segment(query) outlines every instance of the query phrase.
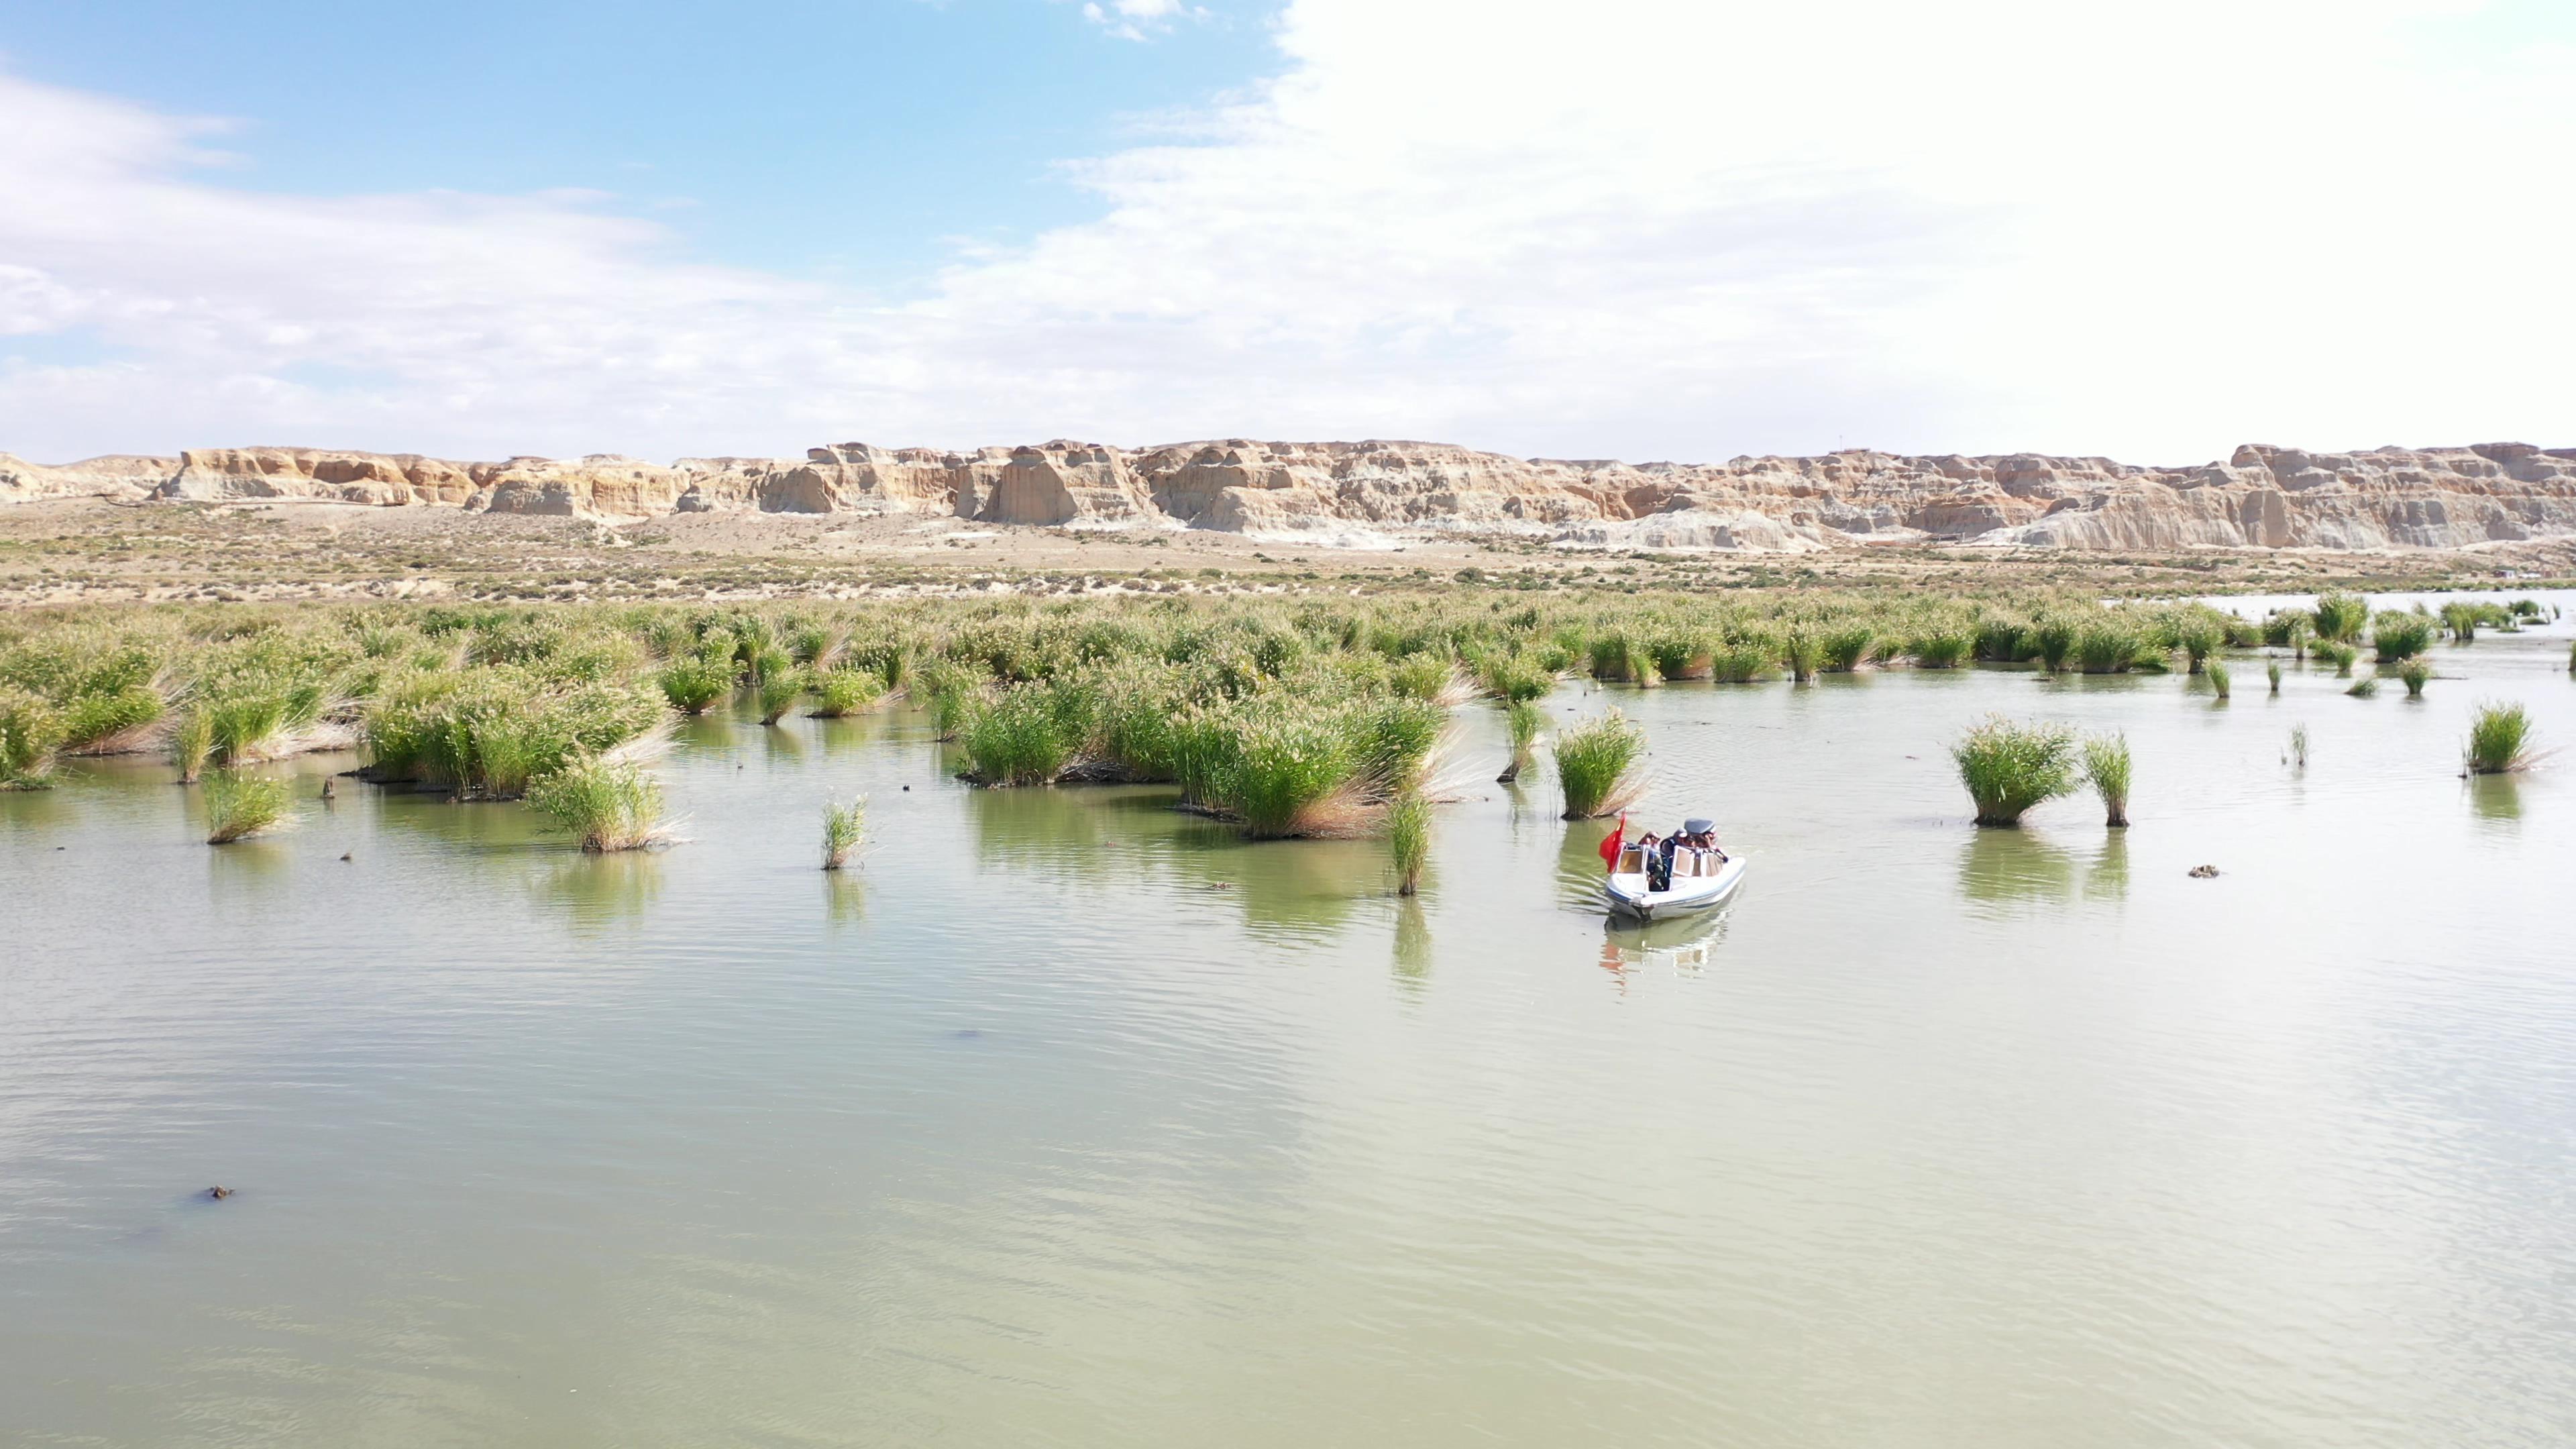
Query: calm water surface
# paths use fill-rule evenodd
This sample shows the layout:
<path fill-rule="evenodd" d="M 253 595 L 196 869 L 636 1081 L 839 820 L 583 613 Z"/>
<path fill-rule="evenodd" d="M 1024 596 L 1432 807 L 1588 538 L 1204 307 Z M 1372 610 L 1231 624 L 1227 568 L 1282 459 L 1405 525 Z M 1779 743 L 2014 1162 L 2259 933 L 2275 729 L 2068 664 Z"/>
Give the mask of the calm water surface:
<path fill-rule="evenodd" d="M 2569 767 L 2467 783 L 2456 759 L 2473 700 L 2523 700 L 2549 743 L 2576 743 L 2566 626 L 2440 649 L 2428 699 L 2349 700 L 2331 677 L 2292 672 L 2277 699 L 2244 661 L 2229 705 L 2179 676 L 2065 680 L 1986 670 L 1555 697 L 1559 720 L 1618 703 L 1650 729 L 1653 821 L 1706 810 L 1754 871 L 1728 915 L 1639 934 L 1604 928 L 1593 825 L 1555 820 L 1548 779 L 1445 807 L 1421 900 L 1393 899 L 1377 842 L 1246 844 L 1145 788 L 973 792 L 948 780 L 920 716 L 693 726 L 664 768 L 690 843 L 657 855 L 584 859 L 515 808 L 342 789 L 283 838 L 212 850 L 161 766 L 100 762 L 50 793 L 0 798 L 0 1443 L 15 1445 L 2561 1445 L 2576 1437 L 2576 963 L 2567 932 L 2576 811 Z M 2042 807 L 2025 833 L 1974 831 L 1942 745 L 1991 710 L 2125 729 L 2138 753 L 2134 830 L 2106 833 L 2089 798 Z M 844 879 L 814 870 L 821 800 L 870 796 L 873 853 Z M 1467 710 L 1469 779 L 1500 764 L 1499 719 Z M 2299 722 L 2314 742 L 2304 773 L 2281 760 Z M 305 794 L 346 758 L 297 762 Z"/>

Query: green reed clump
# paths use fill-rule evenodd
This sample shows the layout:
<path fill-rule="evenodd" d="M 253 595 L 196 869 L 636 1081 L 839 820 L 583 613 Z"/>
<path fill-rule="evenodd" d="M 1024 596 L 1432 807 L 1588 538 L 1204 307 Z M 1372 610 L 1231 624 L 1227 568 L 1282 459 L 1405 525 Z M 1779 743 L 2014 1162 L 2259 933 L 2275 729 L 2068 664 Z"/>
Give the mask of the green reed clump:
<path fill-rule="evenodd" d="M 2132 754 L 2124 734 L 2116 733 L 2086 737 L 2082 746 L 2084 774 L 2104 806 L 2107 827 L 2124 828 L 2129 825 L 2126 809 L 2129 797 L 2132 773 Z"/>
<path fill-rule="evenodd" d="M 2028 641 L 2030 625 L 2024 620 L 2006 616 L 1981 614 L 1974 626 L 1974 655 L 1980 661 L 1994 663 L 2017 663 L 2037 651 Z"/>
<path fill-rule="evenodd" d="M 1783 637 L 1781 643 L 1781 662 L 1789 671 L 1793 682 L 1809 682 L 1822 666 L 1824 655 L 1823 640 L 1811 629 L 1801 626 L 1790 629 Z"/>
<path fill-rule="evenodd" d="M 888 692 L 884 680 L 872 670 L 858 667 L 827 668 L 813 678 L 813 692 L 816 702 L 809 715 L 820 718 L 841 718 L 865 712 L 877 704 Z"/>
<path fill-rule="evenodd" d="M 2080 626 L 2073 618 L 2060 614 L 2054 614 L 2043 618 L 2028 631 L 2027 638 L 2044 671 L 2055 674 L 2063 669 L 2080 635 Z"/>
<path fill-rule="evenodd" d="M 1645 645 L 1647 657 L 1660 677 L 1667 680 L 1679 680 L 1698 677 L 1708 672 L 1712 664 L 1710 648 L 1697 633 L 1667 629 L 1651 637 Z"/>
<path fill-rule="evenodd" d="M 2226 639 L 2223 624 L 2204 609 L 2196 609 L 2178 624 L 2174 631 L 2174 643 L 2186 654 L 2187 673 L 2203 673 L 2212 655 L 2224 646 Z"/>
<path fill-rule="evenodd" d="M 669 705 L 684 714 L 699 715 L 732 695 L 735 685 L 735 670 L 730 657 L 719 658 L 704 654 L 692 654 L 673 660 L 658 671 L 657 682 Z"/>
<path fill-rule="evenodd" d="M 49 784 L 55 757 L 65 738 L 61 713 L 39 694 L 13 685 L 0 685 L 0 789 L 21 790 L 42 788 Z"/>
<path fill-rule="evenodd" d="M 760 676 L 755 686 L 755 696 L 761 723 L 765 726 L 776 724 L 807 691 L 808 678 L 802 669 L 791 663 Z"/>
<path fill-rule="evenodd" d="M 2368 602 L 2359 595 L 2345 592 L 2329 592 L 2318 597 L 2314 610 L 2317 635 L 2322 641 L 2353 644 L 2359 640 L 2369 618 Z"/>
<path fill-rule="evenodd" d="M 1764 638 L 1747 637 L 1730 640 L 1714 649 L 1711 658 L 1711 678 L 1718 683 L 1738 684 L 1755 682 L 1772 677 L 1781 651 L 1774 643 Z"/>
<path fill-rule="evenodd" d="M 1496 652 L 1487 655 L 1478 668 L 1479 683 L 1489 696 L 1513 703 L 1533 701 L 1546 695 L 1555 684 L 1553 672 L 1542 667 L 1535 654 Z"/>
<path fill-rule="evenodd" d="M 1356 760 L 1349 735 L 1336 721 L 1310 713 L 1237 723 L 1227 736 L 1215 794 L 1253 836 L 1273 838 L 1316 831 L 1323 822 L 1317 817 L 1330 812 L 1353 787 Z"/>
<path fill-rule="evenodd" d="M 134 685 L 109 692 L 85 694 L 73 698 L 63 710 L 65 752 L 93 754 L 120 753 L 143 745 L 167 714 L 167 705 L 159 691 L 145 685 Z"/>
<path fill-rule="evenodd" d="M 2497 774 L 2524 770 L 2531 762 L 2532 725 L 2523 705 L 2489 701 L 2476 706 L 2464 753 L 2466 766 L 2472 774 Z"/>
<path fill-rule="evenodd" d="M 174 722 L 168 744 L 171 762 L 178 772 L 182 784 L 195 782 L 212 758 L 215 744 L 213 715 L 209 706 L 199 703 L 184 709 Z"/>
<path fill-rule="evenodd" d="M 1821 666 L 1822 672 L 1852 672 L 1868 659 L 1872 645 L 1877 642 L 1876 630 L 1866 625 L 1858 625 L 1828 631 L 1820 638 Z"/>
<path fill-rule="evenodd" d="M 2211 659 L 2206 665 L 2204 671 L 2210 683 L 2216 700 L 2227 701 L 2231 695 L 2232 674 L 2226 665 Z"/>
<path fill-rule="evenodd" d="M 2576 673 L 2576 641 L 2571 641 L 2569 661 L 2569 669 L 2570 673 Z"/>
<path fill-rule="evenodd" d="M 1588 647 L 1590 672 L 1596 679 L 1650 686 L 1662 683 L 1662 678 L 1646 643 L 1641 637 L 1622 632 L 1611 632 L 1591 638 Z"/>
<path fill-rule="evenodd" d="M 2350 697 L 2368 699 L 2376 696 L 2380 679 L 2374 675 L 2359 679 L 2344 692 Z"/>
<path fill-rule="evenodd" d="M 2292 727 L 2282 760 L 2296 770 L 2304 771 L 2308 763 L 2310 739 L 2307 727 L 2302 723 Z"/>
<path fill-rule="evenodd" d="M 1951 627 L 1931 629 L 1915 635 L 1908 648 L 1918 667 L 1929 669 L 1955 669 L 1969 658 L 1976 648 L 1976 636 L 1968 630 Z"/>
<path fill-rule="evenodd" d="M 2427 615 L 2397 611 L 2382 611 L 2373 624 L 2373 640 L 2376 662 L 2387 664 L 2397 663 L 2423 653 L 2431 644 L 2435 629 L 2433 620 Z"/>
<path fill-rule="evenodd" d="M 1972 729 L 1951 748 L 1961 779 L 1975 804 L 1978 826 L 2016 827 L 2026 810 L 2077 789 L 2075 735 L 2063 725 L 2021 724 L 1994 715 Z"/>
<path fill-rule="evenodd" d="M 202 789 L 210 830 L 207 843 L 217 845 L 231 843 L 271 829 L 286 817 L 290 790 L 285 780 L 244 774 L 230 769 L 217 769 L 204 775 Z"/>
<path fill-rule="evenodd" d="M 2315 616 L 2311 611 L 2291 610 L 2274 616 L 2280 625 L 2280 638 L 2266 640 L 2290 648 L 2294 659 L 2304 661 L 2315 635 Z"/>
<path fill-rule="evenodd" d="M 228 767 L 285 755 L 298 748 L 298 737 L 319 723 L 326 707 L 325 685 L 321 680 L 269 677 L 233 681 L 212 691 L 202 702 L 211 720 L 211 761 Z"/>
<path fill-rule="evenodd" d="M 1534 703 L 1515 702 L 1508 706 L 1507 720 L 1511 744 L 1511 757 L 1504 771 L 1498 778 L 1498 783 L 1512 783 L 1533 760 L 1537 741 L 1543 725 L 1544 715 Z"/>
<path fill-rule="evenodd" d="M 645 848 L 668 838 L 662 819 L 663 799 L 660 783 L 634 763 L 584 758 L 536 781 L 525 794 L 526 803 L 575 836 L 584 852 L 603 853 Z"/>
<path fill-rule="evenodd" d="M 2283 671 L 2277 661 L 2267 661 L 2266 670 L 2269 686 L 2269 693 L 2276 696 L 2280 693 Z"/>
<path fill-rule="evenodd" d="M 2122 621 L 2104 620 L 2084 627 L 2077 635 L 2073 647 L 2073 656 L 2082 672 L 2090 674 L 2121 672 L 2131 668 L 2141 642 L 2135 631 Z"/>
<path fill-rule="evenodd" d="M 960 776 L 989 786 L 1049 784 L 1065 772 L 1080 741 L 1070 736 L 1053 692 L 1043 685 L 1025 684 L 1012 687 L 988 702 L 980 702 L 964 720 L 956 738 L 967 763 Z"/>
<path fill-rule="evenodd" d="M 1432 807 L 1419 791 L 1408 791 L 1396 798 L 1386 813 L 1390 853 L 1397 877 L 1397 893 L 1402 896 L 1414 896 L 1427 860 L 1430 840 Z"/>
<path fill-rule="evenodd" d="M 2444 604 L 2440 612 L 2440 618 L 2456 644 L 2467 644 L 2475 641 L 2478 624 L 2483 621 L 2481 611 L 2475 604 L 2462 601 L 2451 601 Z"/>
<path fill-rule="evenodd" d="M 827 801 L 824 808 L 822 844 L 822 869 L 826 871 L 842 870 L 864 838 L 865 797 L 858 797 L 845 806 Z"/>
<path fill-rule="evenodd" d="M 955 738 L 980 704 L 987 677 L 978 670 L 945 658 L 932 658 L 916 668 L 910 693 L 931 712 L 935 736 L 944 741 Z"/>
<path fill-rule="evenodd" d="M 379 780 L 412 780 L 444 788 L 459 798 L 508 799 L 523 795 L 534 781 L 582 757 L 603 755 L 653 734 L 668 718 L 661 702 L 642 684 L 630 681 L 561 683 L 519 665 L 476 670 L 419 672 L 387 683 L 365 713 L 365 737 L 372 756 L 370 775 Z"/>
<path fill-rule="evenodd" d="M 2359 651 L 2352 644 L 2330 640 L 2320 640 L 2313 645 L 2313 653 L 2318 660 L 2335 665 L 2337 677 L 2350 677 L 2355 663 L 2359 657 Z"/>
<path fill-rule="evenodd" d="M 1396 663 L 1388 675 L 1389 686 L 1398 695 L 1416 700 L 1433 701 L 1450 691 L 1455 682 L 1456 668 L 1448 658 L 1427 653 L 1410 656 Z"/>
<path fill-rule="evenodd" d="M 2421 657 L 2414 657 L 2404 661 L 2395 672 L 2405 687 L 2409 698 L 2421 698 L 2425 685 L 2434 673 L 2429 663 Z"/>
<path fill-rule="evenodd" d="M 1566 819 L 1596 818 L 1631 803 L 1643 786 L 1634 768 L 1645 749 L 1645 737 L 1641 729 L 1614 709 L 1603 716 L 1560 730 L 1554 750 Z"/>

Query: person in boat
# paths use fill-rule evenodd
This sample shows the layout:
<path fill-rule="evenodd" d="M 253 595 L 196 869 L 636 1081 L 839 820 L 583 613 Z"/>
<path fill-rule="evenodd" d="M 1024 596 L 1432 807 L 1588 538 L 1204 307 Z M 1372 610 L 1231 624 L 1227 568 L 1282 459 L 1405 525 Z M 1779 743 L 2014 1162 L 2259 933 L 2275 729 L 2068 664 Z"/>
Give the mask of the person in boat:
<path fill-rule="evenodd" d="M 1675 836 L 1665 836 L 1649 846 L 1645 858 L 1647 869 L 1649 891 L 1669 891 L 1671 887 L 1673 862 L 1676 848 Z"/>

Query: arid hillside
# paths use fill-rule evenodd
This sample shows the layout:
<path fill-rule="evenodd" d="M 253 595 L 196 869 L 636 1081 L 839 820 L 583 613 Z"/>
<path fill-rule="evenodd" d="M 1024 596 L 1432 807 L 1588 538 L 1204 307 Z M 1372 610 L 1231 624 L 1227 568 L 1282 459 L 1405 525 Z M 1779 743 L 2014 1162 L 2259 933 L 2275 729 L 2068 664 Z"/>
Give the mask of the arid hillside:
<path fill-rule="evenodd" d="M 2576 536 L 2576 451 L 2517 444 L 2331 454 L 2247 444 L 2223 462 L 2172 468 L 2040 455 L 1907 457 L 1867 451 L 1691 464 L 1523 459 L 1430 442 L 1282 443 L 1234 439 L 1131 450 L 1069 441 L 959 453 L 846 444 L 811 449 L 804 459 L 686 458 L 666 465 L 613 456 L 480 462 L 300 448 L 202 448 L 172 458 L 121 455 L 50 467 L 0 454 L 0 502 L 88 496 L 140 502 L 298 501 L 582 520 L 621 525 L 681 515 L 751 514 L 941 518 L 988 525 L 1116 534 L 1217 533 L 1306 548 L 1366 548 L 1466 537 L 1586 549 L 1798 554 L 1889 543 L 2127 552 L 2204 549 L 2459 550 Z"/>

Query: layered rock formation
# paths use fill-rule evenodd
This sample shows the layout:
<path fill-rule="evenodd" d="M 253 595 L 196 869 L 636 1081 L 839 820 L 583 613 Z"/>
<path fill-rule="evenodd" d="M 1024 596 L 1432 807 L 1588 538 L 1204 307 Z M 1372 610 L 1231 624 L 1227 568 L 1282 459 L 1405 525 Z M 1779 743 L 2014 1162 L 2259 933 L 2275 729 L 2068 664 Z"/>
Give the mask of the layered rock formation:
<path fill-rule="evenodd" d="M 807 514 L 946 514 L 983 523 L 1109 529 L 1209 529 L 1331 545 L 1434 532 L 1519 535 L 1578 546 L 1798 551 L 1883 541 L 1932 541 L 2072 549 L 2169 550 L 2195 547 L 2448 548 L 2576 533 L 2576 451 L 2516 444 L 2331 454 L 2249 444 L 2225 462 L 2171 469 L 2038 455 L 1909 457 L 1862 451 L 1801 458 L 1745 457 L 1721 465 L 1520 459 L 1435 443 L 1281 443 L 1234 439 L 1130 450 L 1067 441 L 962 452 L 839 444 L 793 459 L 695 458 L 662 465 L 617 456 L 480 462 L 298 448 L 194 449 L 177 458 L 115 457 L 50 468 L 0 454 L 0 501 L 90 493 L 180 500 L 293 499 L 626 521 L 672 513 L 738 510 Z"/>

